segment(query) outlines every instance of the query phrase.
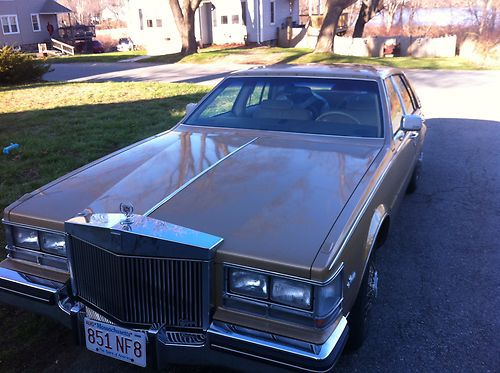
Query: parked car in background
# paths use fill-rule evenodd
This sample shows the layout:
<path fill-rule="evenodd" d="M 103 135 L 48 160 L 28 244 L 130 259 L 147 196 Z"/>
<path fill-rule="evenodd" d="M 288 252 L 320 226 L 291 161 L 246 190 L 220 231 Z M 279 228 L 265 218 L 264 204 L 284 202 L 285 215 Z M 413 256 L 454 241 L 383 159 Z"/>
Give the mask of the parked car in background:
<path fill-rule="evenodd" d="M 75 47 L 75 52 L 78 53 L 94 53 L 92 54 L 100 53 L 104 53 L 105 49 L 101 42 L 97 40 L 79 40 L 81 41 L 76 41 L 74 45 Z"/>
<path fill-rule="evenodd" d="M 132 51 L 135 49 L 135 45 L 134 44 L 130 38 L 120 38 L 117 45 L 117 51 L 123 52 L 128 51 Z"/>
<path fill-rule="evenodd" d="M 278 366 L 307 371 L 323 372 L 331 370 L 348 342 L 354 348 L 360 347 L 367 333 L 371 307 L 377 295 L 378 281 L 375 256 L 385 241 L 404 195 L 417 187 L 422 161 L 422 148 L 426 132 L 419 101 L 406 76 L 398 69 L 357 66 L 293 66 L 258 68 L 229 75 L 197 104 L 189 104 L 186 116 L 174 128 L 116 152 L 56 180 L 11 204 L 4 211 L 8 258 L 0 263 L 0 301 L 51 316 L 71 328 L 78 341 L 90 351 L 141 366 L 164 368 L 171 364 L 222 365 L 252 371 Z"/>

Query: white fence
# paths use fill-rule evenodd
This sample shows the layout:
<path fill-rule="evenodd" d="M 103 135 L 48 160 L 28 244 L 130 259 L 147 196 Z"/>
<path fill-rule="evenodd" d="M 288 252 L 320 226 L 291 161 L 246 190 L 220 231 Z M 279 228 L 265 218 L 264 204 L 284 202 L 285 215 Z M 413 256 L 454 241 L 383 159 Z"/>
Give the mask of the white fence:
<path fill-rule="evenodd" d="M 457 37 L 454 35 L 445 37 L 433 38 L 411 37 L 402 36 L 392 37 L 371 37 L 363 38 L 341 37 L 335 37 L 334 44 L 334 53 L 342 55 L 346 55 L 368 57 L 383 57 L 383 49 L 385 44 L 400 44 L 401 56 L 428 57 L 452 57 L 456 55 Z M 280 31 L 279 45 L 285 47 L 291 47 L 314 48 L 316 43 L 319 31 L 311 27 L 307 28 L 293 28 L 290 40 L 288 38 L 286 29 Z"/>

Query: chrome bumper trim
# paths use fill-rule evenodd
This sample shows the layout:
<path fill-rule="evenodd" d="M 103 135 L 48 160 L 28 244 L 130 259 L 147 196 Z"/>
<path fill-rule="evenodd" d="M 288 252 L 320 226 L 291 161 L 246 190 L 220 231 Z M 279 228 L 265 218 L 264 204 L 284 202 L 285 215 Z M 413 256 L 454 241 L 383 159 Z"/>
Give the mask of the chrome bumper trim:
<path fill-rule="evenodd" d="M 342 315 L 335 329 L 327 340 L 321 345 L 310 344 L 310 350 L 284 343 L 278 342 L 272 334 L 267 333 L 271 338 L 265 339 L 245 334 L 239 333 L 232 328 L 227 324 L 214 321 L 208 331 L 209 335 L 214 335 L 246 344 L 257 346 L 262 349 L 267 349 L 282 353 L 316 361 L 321 361 L 327 359 L 332 353 L 345 333 L 347 326 L 347 319 Z M 213 345 L 211 346 L 227 349 L 227 347 Z"/>
<path fill-rule="evenodd" d="M 57 301 L 56 296 L 65 285 L 61 283 L 41 278 L 36 276 L 23 273 L 10 269 L 0 267 L 0 289 L 4 291 L 27 297 L 44 303 L 53 304 Z"/>

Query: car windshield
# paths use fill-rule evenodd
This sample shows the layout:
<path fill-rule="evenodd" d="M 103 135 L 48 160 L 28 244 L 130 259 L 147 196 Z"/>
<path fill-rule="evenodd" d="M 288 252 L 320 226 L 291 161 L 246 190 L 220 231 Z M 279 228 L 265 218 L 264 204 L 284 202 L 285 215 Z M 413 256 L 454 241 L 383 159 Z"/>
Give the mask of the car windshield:
<path fill-rule="evenodd" d="M 125 38 L 121 38 L 120 40 L 119 38 L 119 44 L 128 44 L 129 42 L 129 40 Z"/>
<path fill-rule="evenodd" d="M 383 137 L 382 115 L 378 85 L 376 81 L 354 79 L 303 78 L 293 77 L 232 77 L 227 79 L 212 92 L 193 112 L 184 123 L 190 125 L 280 131 L 316 134 L 361 137 Z"/>

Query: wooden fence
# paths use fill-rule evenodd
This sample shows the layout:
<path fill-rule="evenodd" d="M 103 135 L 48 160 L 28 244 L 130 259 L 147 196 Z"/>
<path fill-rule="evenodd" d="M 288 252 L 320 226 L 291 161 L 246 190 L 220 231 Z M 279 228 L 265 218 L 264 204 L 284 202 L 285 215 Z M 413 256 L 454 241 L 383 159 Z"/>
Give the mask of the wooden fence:
<path fill-rule="evenodd" d="M 369 37 L 363 38 L 341 37 L 335 37 L 334 46 L 334 53 L 343 55 L 347 55 L 367 57 L 383 57 L 384 44 L 400 44 L 401 56 L 426 57 L 452 57 L 456 55 L 457 38 L 456 35 L 436 38 L 412 37 L 401 36 L 393 37 Z M 308 28 L 292 28 L 291 32 L 287 32 L 287 29 L 280 30 L 278 44 L 283 47 L 291 47 L 314 48 L 316 43 L 319 31 L 314 28 L 310 27 Z"/>

